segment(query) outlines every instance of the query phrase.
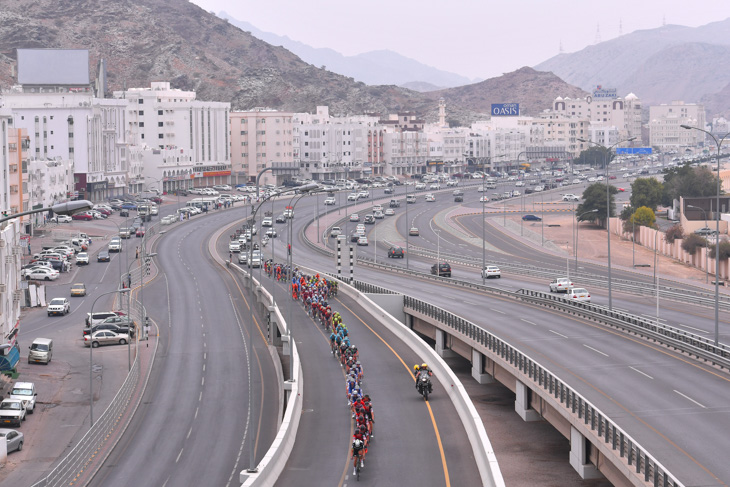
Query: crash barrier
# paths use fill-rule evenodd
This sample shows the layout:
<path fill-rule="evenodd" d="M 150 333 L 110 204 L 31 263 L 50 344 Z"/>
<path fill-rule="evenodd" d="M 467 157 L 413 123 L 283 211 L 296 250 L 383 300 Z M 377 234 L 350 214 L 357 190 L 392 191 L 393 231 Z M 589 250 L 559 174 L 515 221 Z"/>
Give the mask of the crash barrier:
<path fill-rule="evenodd" d="M 144 383 L 140 384 L 143 374 L 140 363 L 139 353 L 136 352 L 134 361 L 125 381 L 107 408 L 72 450 L 42 479 L 35 483 L 32 487 L 57 487 L 73 485 L 87 485 L 92 479 L 119 440 L 131 421 L 140 403 L 149 378 L 148 374 L 144 376 Z M 132 299 L 131 316 L 137 323 L 141 322 L 141 304 Z M 136 347 L 139 351 L 139 343 L 140 333 L 137 333 Z M 156 356 L 157 346 L 152 351 L 152 362 Z M 138 391 L 141 385 L 143 390 Z"/>
<path fill-rule="evenodd" d="M 286 382 L 283 388 L 289 392 L 283 417 L 275 438 L 264 456 L 258 464 L 255 472 L 241 471 L 239 475 L 239 481 L 246 487 L 266 487 L 274 485 L 283 471 L 293 448 L 301 417 L 302 408 L 303 380 L 303 374 L 299 354 L 294 340 L 289 339 L 290 358 L 293 362 L 296 380 Z M 259 282 L 253 275 L 237 265 L 231 264 L 231 268 L 243 275 L 245 279 L 251 279 L 257 295 L 256 301 L 262 304 L 265 309 L 265 314 L 272 314 L 270 321 L 275 323 L 283 337 L 290 337 L 287 324 L 278 306 L 274 304 L 272 296 Z"/>
<path fill-rule="evenodd" d="M 627 433 L 590 402 L 549 370 L 513 346 L 484 329 L 446 310 L 404 294 L 404 309 L 407 313 L 416 314 L 430 318 L 432 323 L 470 344 L 513 375 L 551 405 L 566 420 L 587 438 L 628 478 L 637 478 L 654 486 L 684 487 L 682 483 L 678 480 L 659 462 Z M 366 288 L 359 280 L 353 283 L 355 289 Z M 377 307 L 372 301 L 367 307 Z"/>
<path fill-rule="evenodd" d="M 364 293 L 373 293 L 375 286 L 356 281 L 356 288 L 343 283 L 339 287 L 339 291 L 355 300 L 362 308 L 367 310 L 411 349 L 427 361 L 443 389 L 452 402 L 465 428 L 482 481 L 483 486 L 500 487 L 505 485 L 498 463 L 480 417 L 462 383 L 440 356 L 413 332 L 369 298 Z M 384 290 L 390 294 L 401 294 L 388 290 Z"/>

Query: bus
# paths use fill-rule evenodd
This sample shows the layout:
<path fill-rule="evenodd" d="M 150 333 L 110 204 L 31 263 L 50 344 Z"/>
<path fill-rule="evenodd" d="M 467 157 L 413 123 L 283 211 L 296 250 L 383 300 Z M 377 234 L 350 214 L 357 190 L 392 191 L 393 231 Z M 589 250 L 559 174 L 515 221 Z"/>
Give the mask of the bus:
<path fill-rule="evenodd" d="M 207 196 L 205 197 L 195 198 L 187 202 L 186 205 L 188 207 L 196 207 L 202 209 L 209 208 L 219 202 L 219 197 L 215 196 Z"/>

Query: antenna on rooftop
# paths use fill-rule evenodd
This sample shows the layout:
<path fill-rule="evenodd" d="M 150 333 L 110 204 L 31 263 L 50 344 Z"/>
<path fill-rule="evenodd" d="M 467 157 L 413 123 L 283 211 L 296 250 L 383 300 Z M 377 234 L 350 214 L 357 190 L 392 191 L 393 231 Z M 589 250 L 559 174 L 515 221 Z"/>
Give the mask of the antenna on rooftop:
<path fill-rule="evenodd" d="M 559 54 L 563 54 L 564 52 L 563 43 L 562 45 L 562 40 L 561 38 L 559 45 Z"/>
<path fill-rule="evenodd" d="M 601 24 L 597 24 L 596 36 L 595 37 L 594 44 L 598 44 L 601 42 L 600 25 Z"/>
<path fill-rule="evenodd" d="M 622 36 L 622 29 L 623 31 L 622 26 L 622 19 L 620 19 L 619 24 L 619 37 Z"/>
<path fill-rule="evenodd" d="M 666 26 L 666 14 L 663 15 L 662 25 L 663 27 Z"/>

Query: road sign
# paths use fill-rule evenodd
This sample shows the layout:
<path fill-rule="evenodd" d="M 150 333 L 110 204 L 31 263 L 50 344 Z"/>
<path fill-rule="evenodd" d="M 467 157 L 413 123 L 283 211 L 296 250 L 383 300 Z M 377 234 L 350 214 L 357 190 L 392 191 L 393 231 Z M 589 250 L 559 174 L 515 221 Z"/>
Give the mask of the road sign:
<path fill-rule="evenodd" d="M 616 154 L 625 155 L 651 155 L 653 151 L 651 147 L 646 147 L 642 148 L 616 148 Z"/>

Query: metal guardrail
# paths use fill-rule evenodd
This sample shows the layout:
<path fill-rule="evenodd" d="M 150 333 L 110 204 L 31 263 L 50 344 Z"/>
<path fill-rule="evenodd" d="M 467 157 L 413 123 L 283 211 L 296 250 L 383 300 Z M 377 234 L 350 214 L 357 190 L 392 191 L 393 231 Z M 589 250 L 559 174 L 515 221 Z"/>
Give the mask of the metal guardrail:
<path fill-rule="evenodd" d="M 404 308 L 423 314 L 438 321 L 454 331 L 476 342 L 529 379 L 535 388 L 539 388 L 551 396 L 570 413 L 577 416 L 590 431 L 594 433 L 596 440 L 601 441 L 627 463 L 644 481 L 656 486 L 683 487 L 682 483 L 636 441 L 599 409 L 546 368 L 503 340 L 484 329 L 446 310 L 404 294 Z M 352 284 L 358 291 L 366 293 L 374 291 L 372 284 L 356 280 Z M 387 294 L 396 292 L 381 287 Z"/>

